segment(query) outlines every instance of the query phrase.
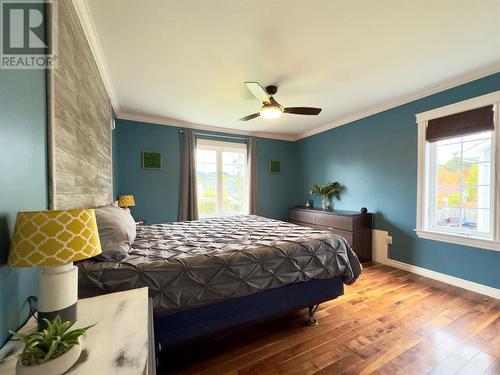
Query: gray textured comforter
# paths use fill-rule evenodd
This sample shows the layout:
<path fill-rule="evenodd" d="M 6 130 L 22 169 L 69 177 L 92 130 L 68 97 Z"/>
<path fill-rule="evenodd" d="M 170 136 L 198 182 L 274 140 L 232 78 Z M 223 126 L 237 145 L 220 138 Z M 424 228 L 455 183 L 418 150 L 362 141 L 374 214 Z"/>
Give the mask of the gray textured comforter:
<path fill-rule="evenodd" d="M 79 270 L 79 295 L 83 297 L 147 286 L 153 299 L 155 316 L 169 314 L 223 300 L 252 294 L 268 289 L 313 279 L 324 279 L 342 275 L 346 284 L 354 283 L 361 271 L 361 266 L 354 252 L 343 238 L 330 233 L 262 217 L 245 215 L 186 222 L 138 226 L 136 239 L 128 256 L 120 262 L 98 261 L 91 259 L 77 263 Z"/>

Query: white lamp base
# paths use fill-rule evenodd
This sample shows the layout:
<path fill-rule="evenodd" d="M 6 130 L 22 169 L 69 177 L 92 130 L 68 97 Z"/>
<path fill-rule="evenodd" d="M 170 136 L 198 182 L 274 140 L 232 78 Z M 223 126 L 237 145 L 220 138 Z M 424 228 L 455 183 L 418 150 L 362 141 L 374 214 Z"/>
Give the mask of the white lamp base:
<path fill-rule="evenodd" d="M 78 283 L 78 269 L 72 263 L 59 266 L 50 266 L 42 267 L 39 277 L 38 314 L 39 329 L 45 326 L 44 318 L 52 321 L 58 314 L 63 321 L 76 321 L 77 315 Z"/>

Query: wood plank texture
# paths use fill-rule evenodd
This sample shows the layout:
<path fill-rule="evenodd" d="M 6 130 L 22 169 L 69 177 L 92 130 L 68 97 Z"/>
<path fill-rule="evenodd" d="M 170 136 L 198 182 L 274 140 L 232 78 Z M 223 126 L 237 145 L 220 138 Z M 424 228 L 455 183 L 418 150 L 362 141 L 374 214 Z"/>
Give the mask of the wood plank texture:
<path fill-rule="evenodd" d="M 60 209 L 86 208 L 109 204 L 112 200 L 112 170 L 111 129 L 112 115 L 110 101 L 91 50 L 89 46 L 72 1 L 59 1 L 58 6 L 58 68 L 49 71 L 50 79 L 49 101 L 52 110 L 50 118 L 50 143 L 54 149 L 51 153 L 51 208 Z"/>
<path fill-rule="evenodd" d="M 374 265 L 364 269 L 361 277 L 353 286 L 346 286 L 345 295 L 335 300 L 322 304 L 317 314 L 319 325 L 311 328 L 305 324 L 306 311 L 294 313 L 183 348 L 174 353 L 161 353 L 159 374 L 326 374 L 475 374 L 499 374 L 500 362 L 500 301 L 387 266 Z"/>

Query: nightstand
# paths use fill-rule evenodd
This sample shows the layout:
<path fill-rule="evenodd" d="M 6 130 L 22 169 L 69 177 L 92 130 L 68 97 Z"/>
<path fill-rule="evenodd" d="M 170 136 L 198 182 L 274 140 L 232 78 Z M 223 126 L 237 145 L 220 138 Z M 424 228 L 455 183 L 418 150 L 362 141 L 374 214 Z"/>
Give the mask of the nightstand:
<path fill-rule="evenodd" d="M 80 358 L 71 369 L 66 372 L 67 375 L 86 374 L 128 374 L 133 375 L 156 374 L 154 346 L 152 311 L 152 303 L 148 296 L 148 288 L 141 288 L 122 292 L 112 293 L 96 297 L 78 300 L 77 322 L 74 327 L 81 327 L 97 323 L 87 333 Z M 22 349 L 22 345 L 17 341 L 10 340 L 0 351 L 0 374 L 5 375 L 14 375 L 17 359 L 17 353 Z M 22 332 L 28 332 L 35 329 L 37 325 L 36 320 L 32 317 L 22 328 Z"/>

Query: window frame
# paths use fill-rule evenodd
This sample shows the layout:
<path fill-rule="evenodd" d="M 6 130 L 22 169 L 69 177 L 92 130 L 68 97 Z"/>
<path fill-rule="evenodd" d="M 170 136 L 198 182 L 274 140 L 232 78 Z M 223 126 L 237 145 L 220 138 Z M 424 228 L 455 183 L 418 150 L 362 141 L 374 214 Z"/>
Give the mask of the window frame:
<path fill-rule="evenodd" d="M 500 161 L 500 118 L 500 90 L 492 93 L 428 111 L 416 115 L 418 127 L 418 154 L 417 177 L 417 204 L 416 235 L 421 238 L 492 250 L 500 251 Z M 435 187 L 434 180 L 434 166 L 430 164 L 435 160 L 433 154 L 435 147 L 425 139 L 426 128 L 429 120 L 474 109 L 493 104 L 495 129 L 492 134 L 492 143 L 490 205 L 490 215 L 492 238 L 488 238 L 450 231 L 437 229 L 430 225 L 432 200 Z"/>
<path fill-rule="evenodd" d="M 222 217 L 236 215 L 245 215 L 249 213 L 248 175 L 247 150 L 247 144 L 227 141 L 218 141 L 207 139 L 197 139 L 196 144 L 196 150 L 200 149 L 212 151 L 216 151 L 216 211 L 215 215 L 200 215 L 200 218 L 207 218 Z M 243 212 L 235 213 L 225 213 L 218 210 L 223 207 L 223 171 L 222 152 L 235 152 L 236 150 L 242 152 L 244 155 L 244 165 L 245 167 L 243 189 Z M 199 200 L 198 191 L 197 193 L 198 202 Z"/>

